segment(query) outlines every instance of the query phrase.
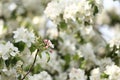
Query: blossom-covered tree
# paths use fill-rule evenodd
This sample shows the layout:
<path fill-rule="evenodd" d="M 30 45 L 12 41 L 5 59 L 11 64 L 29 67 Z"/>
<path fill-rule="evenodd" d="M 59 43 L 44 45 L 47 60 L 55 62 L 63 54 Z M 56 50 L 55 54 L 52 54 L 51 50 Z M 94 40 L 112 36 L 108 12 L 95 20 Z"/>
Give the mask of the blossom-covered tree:
<path fill-rule="evenodd" d="M 0 80 L 120 80 L 120 22 L 120 0 L 1 0 L 0 3 Z"/>

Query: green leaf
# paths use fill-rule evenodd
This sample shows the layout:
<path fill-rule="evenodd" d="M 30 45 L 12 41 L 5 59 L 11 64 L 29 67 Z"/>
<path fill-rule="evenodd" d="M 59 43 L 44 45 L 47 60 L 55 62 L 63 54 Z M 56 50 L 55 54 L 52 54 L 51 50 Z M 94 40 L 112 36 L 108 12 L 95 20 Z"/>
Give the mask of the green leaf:
<path fill-rule="evenodd" d="M 100 77 L 103 78 L 108 78 L 110 76 L 104 73 L 102 73 Z"/>
<path fill-rule="evenodd" d="M 65 56 L 65 60 L 67 63 L 68 65 L 70 61 L 70 54 L 66 54 Z"/>
<path fill-rule="evenodd" d="M 97 6 L 95 4 L 94 9 L 94 13 L 92 14 L 96 15 L 99 11 Z"/>
<path fill-rule="evenodd" d="M 89 0 L 89 5 L 90 3 L 93 7 L 95 5 L 94 0 Z"/>
<path fill-rule="evenodd" d="M 4 62 L 2 58 L 0 58 L 0 70 L 3 68 Z"/>
<path fill-rule="evenodd" d="M 62 23 L 61 21 L 59 25 L 60 29 L 63 29 L 61 30 L 67 29 L 67 24 L 64 22 L 66 21 L 62 21 Z"/>
<path fill-rule="evenodd" d="M 42 57 L 42 55 L 40 51 L 39 54 L 38 54 L 41 59 Z"/>
<path fill-rule="evenodd" d="M 84 69 L 86 64 L 86 61 L 84 60 L 81 65 L 80 68 Z"/>
<path fill-rule="evenodd" d="M 78 54 L 76 54 L 73 56 L 73 60 L 79 60 L 80 58 Z"/>
<path fill-rule="evenodd" d="M 66 54 L 64 57 L 64 59 L 66 63 L 64 68 L 66 71 L 69 67 L 69 65 L 71 58 L 70 54 Z"/>
<path fill-rule="evenodd" d="M 38 65 L 34 66 L 33 70 L 33 74 L 37 74 L 41 72 L 39 71 L 42 71 L 41 65 L 40 64 L 36 64 Z"/>
<path fill-rule="evenodd" d="M 15 9 L 14 11 L 12 11 L 11 15 L 12 13 L 11 18 L 12 19 L 16 19 L 17 18 L 16 11 Z"/>
<path fill-rule="evenodd" d="M 25 47 L 25 43 L 21 41 L 20 42 L 14 43 L 14 46 L 18 48 L 19 51 L 23 51 Z"/>
<path fill-rule="evenodd" d="M 5 60 L 5 63 L 7 67 L 13 66 L 18 62 L 16 61 L 22 60 L 18 57 L 11 57 L 7 60 Z"/>
<path fill-rule="evenodd" d="M 86 60 L 82 57 L 78 60 L 80 60 L 80 68 L 83 69 L 84 69 L 86 64 Z"/>
<path fill-rule="evenodd" d="M 31 53 L 35 51 L 36 50 L 36 46 L 32 44 L 30 48 L 29 48 L 31 52 Z"/>
<path fill-rule="evenodd" d="M 14 66 L 17 62 L 18 61 L 22 59 L 19 57 L 13 57 L 11 60 L 11 65 Z"/>
<path fill-rule="evenodd" d="M 48 63 L 50 59 L 50 55 L 47 51 L 46 54 L 48 59 L 47 61 Z"/>

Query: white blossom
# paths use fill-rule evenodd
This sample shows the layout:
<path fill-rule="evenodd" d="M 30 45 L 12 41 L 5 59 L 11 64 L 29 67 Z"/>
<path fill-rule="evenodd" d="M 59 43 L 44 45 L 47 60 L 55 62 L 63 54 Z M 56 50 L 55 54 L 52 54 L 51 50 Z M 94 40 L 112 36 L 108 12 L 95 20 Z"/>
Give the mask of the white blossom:
<path fill-rule="evenodd" d="M 19 53 L 19 52 L 17 47 L 13 47 L 15 46 L 10 42 L 9 41 L 5 44 L 0 44 L 0 56 L 5 60 L 6 60 L 11 56 L 17 56 L 15 55 Z"/>
<path fill-rule="evenodd" d="M 66 54 L 69 53 L 69 54 L 74 55 L 75 53 L 76 51 L 77 53 L 76 48 L 76 41 L 74 37 L 73 38 L 73 34 L 70 35 L 65 33 L 66 32 L 60 32 L 59 35 L 63 41 L 59 41 L 60 52 L 59 50 L 59 52 L 64 55 Z M 66 52 L 67 52 L 67 53 L 66 53 Z"/>
<path fill-rule="evenodd" d="M 48 28 L 46 32 L 46 35 L 51 39 L 57 39 L 58 35 L 58 32 L 57 25 L 50 20 L 48 20 L 46 26 Z"/>
<path fill-rule="evenodd" d="M 103 58 L 100 60 L 98 60 L 98 64 L 101 70 L 105 70 L 105 68 L 107 65 L 111 65 L 115 63 L 110 59 L 112 58 Z"/>
<path fill-rule="evenodd" d="M 14 3 L 11 3 L 8 8 L 9 8 L 10 11 L 12 11 L 16 9 L 17 7 L 18 6 Z"/>
<path fill-rule="evenodd" d="M 26 29 L 22 27 L 20 28 L 19 28 L 15 31 L 14 32 L 13 31 L 14 35 L 15 42 L 20 42 L 21 41 L 25 43 L 27 43 L 25 44 L 29 47 L 31 47 L 31 44 L 35 42 L 35 36 L 33 32 L 30 32 Z"/>
<path fill-rule="evenodd" d="M 91 43 L 86 43 L 88 44 L 85 44 L 82 46 L 81 47 L 82 54 L 86 61 L 87 60 L 93 62 L 96 64 L 97 64 L 97 60 L 95 55 L 94 52 L 93 47 Z"/>
<path fill-rule="evenodd" d="M 106 66 L 106 68 L 105 72 L 108 76 L 109 74 L 109 80 L 119 80 L 120 78 L 120 67 L 116 65 L 113 64 L 113 65 Z"/>
<path fill-rule="evenodd" d="M 43 71 L 38 74 L 34 74 L 33 76 L 29 76 L 28 79 L 29 80 L 53 80 L 51 76 L 45 71 Z"/>
<path fill-rule="evenodd" d="M 2 72 L 1 76 L 1 80 L 18 80 L 17 77 L 18 77 L 17 72 L 14 66 L 13 68 L 7 69 L 8 68 L 3 68 L 1 72 Z"/>
<path fill-rule="evenodd" d="M 72 69 L 69 74 L 69 78 L 71 78 L 68 80 L 87 80 L 85 74 L 84 70 L 72 68 Z"/>
<path fill-rule="evenodd" d="M 99 68 L 94 68 L 91 73 L 90 80 L 101 80 L 100 77 L 101 73 Z"/>
<path fill-rule="evenodd" d="M 77 17 L 80 21 L 81 21 L 85 20 L 83 21 L 90 21 L 91 23 L 92 19 L 92 12 L 93 12 L 91 8 L 91 6 L 88 1 L 84 0 L 73 0 L 75 1 L 71 0 L 59 0 L 61 1 L 54 0 L 56 1 L 51 1 L 47 6 L 47 7 L 44 12 L 48 18 L 49 18 L 55 22 L 58 23 L 61 21 L 61 14 L 63 15 L 63 19 L 67 22 L 69 19 L 75 21 Z"/>
<path fill-rule="evenodd" d="M 60 21 L 56 18 L 58 18 L 62 12 L 62 9 L 60 4 L 56 1 L 53 1 L 49 3 L 48 2 L 48 6 L 44 12 L 48 18 L 49 18 L 55 21 Z"/>
<path fill-rule="evenodd" d="M 44 52 L 42 52 L 42 58 L 39 59 L 38 57 L 38 61 L 35 63 L 41 64 L 41 67 L 51 72 L 51 73 L 55 73 L 56 72 L 61 73 L 63 70 L 62 65 L 66 64 L 64 63 L 66 62 L 62 59 L 57 57 L 59 56 L 57 55 L 56 51 L 53 51 L 50 55 L 50 59 L 48 63 L 47 61 L 48 59 L 46 53 Z"/>

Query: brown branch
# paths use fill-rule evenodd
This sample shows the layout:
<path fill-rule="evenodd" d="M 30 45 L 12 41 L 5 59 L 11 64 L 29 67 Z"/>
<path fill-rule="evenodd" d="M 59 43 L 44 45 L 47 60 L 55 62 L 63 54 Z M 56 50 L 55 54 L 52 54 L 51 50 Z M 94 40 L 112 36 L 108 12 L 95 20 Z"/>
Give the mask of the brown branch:
<path fill-rule="evenodd" d="M 25 74 L 21 80 L 24 80 L 25 78 L 30 72 L 33 68 L 36 61 L 37 55 L 39 51 L 39 49 L 38 49 L 35 56 L 33 63 L 30 68 L 28 72 Z"/>

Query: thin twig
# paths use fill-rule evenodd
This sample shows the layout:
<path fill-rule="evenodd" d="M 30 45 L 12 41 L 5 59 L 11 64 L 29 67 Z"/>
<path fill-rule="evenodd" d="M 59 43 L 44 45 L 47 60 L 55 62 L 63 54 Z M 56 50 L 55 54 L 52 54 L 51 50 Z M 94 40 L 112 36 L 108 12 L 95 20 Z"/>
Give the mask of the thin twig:
<path fill-rule="evenodd" d="M 37 55 L 39 51 L 39 49 L 38 49 L 35 56 L 33 63 L 30 68 L 29 70 L 24 76 L 21 80 L 24 80 L 25 78 L 30 72 L 34 66 L 34 65 L 36 61 Z"/>

